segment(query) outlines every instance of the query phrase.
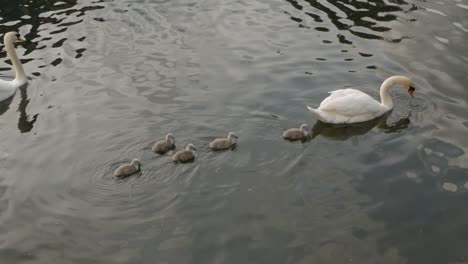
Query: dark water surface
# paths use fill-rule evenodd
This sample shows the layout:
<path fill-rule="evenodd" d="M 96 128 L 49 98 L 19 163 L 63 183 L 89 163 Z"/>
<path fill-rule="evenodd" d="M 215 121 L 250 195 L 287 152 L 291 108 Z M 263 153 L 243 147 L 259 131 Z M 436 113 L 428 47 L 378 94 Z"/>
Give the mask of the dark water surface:
<path fill-rule="evenodd" d="M 29 1 L 0 0 L 0 33 L 18 29 L 29 41 L 17 47 L 30 83 L 0 105 L 0 263 L 416 263 L 468 263 L 468 86 L 468 2 L 460 0 L 422 1 L 271 0 L 231 1 L 219 0 L 101 1 L 97 0 Z M 412 102 L 403 89 L 393 89 L 396 106 L 391 114 L 377 120 L 355 126 L 331 127 L 318 123 L 304 105 L 318 105 L 330 90 L 353 86 L 378 98 L 378 88 L 384 79 L 395 74 L 407 75 L 415 81 L 417 98 Z M 199 156 L 195 163 L 177 166 L 149 151 L 152 143 L 169 132 L 175 133 L 178 148 L 192 142 L 199 148 Z M 280 138 L 282 130 L 304 123 L 314 126 L 314 139 L 304 143 L 288 143 Z M 207 151 L 207 144 L 213 137 L 223 136 L 230 130 L 236 131 L 241 140 L 234 151 L 215 153 Z M 137 157 L 143 162 L 142 175 L 124 180 L 115 180 L 111 174 L 118 164 Z M 13 75 L 2 44 L 0 48 L 0 78 L 9 80 Z"/>

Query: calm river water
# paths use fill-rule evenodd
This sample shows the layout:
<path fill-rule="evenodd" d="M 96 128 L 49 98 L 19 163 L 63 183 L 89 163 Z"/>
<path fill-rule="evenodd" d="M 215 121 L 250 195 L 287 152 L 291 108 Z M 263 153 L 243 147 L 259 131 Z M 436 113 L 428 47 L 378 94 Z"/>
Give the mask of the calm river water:
<path fill-rule="evenodd" d="M 348 0 L 171 0 L 106 0 L 36 0 L 26 1 L 0 0 L 0 34 L 17 29 L 28 41 L 17 46 L 30 82 L 9 99 L 0 103 L 0 263 L 204 263 L 424 263 L 468 263 L 468 94 L 468 2 L 464 0 L 417 1 L 393 0 L 354 1 Z M 318 123 L 304 105 L 317 106 L 330 90 L 348 87 L 360 89 L 378 98 L 378 88 L 384 79 L 398 73 L 414 79 L 416 100 L 412 101 L 403 89 L 393 89 L 396 106 L 392 113 L 374 122 L 351 126 L 330 127 Z M 176 165 L 150 151 L 151 144 L 169 132 L 174 132 L 179 149 L 191 142 L 198 146 L 199 157 L 192 164 Z M 214 137 L 223 136 L 233 129 L 240 137 L 236 150 L 219 153 L 208 152 L 207 144 Z M 281 139 L 281 132 L 304 122 L 313 127 L 314 139 L 303 143 L 290 143 Z M 116 181 L 111 175 L 117 165 L 138 157 L 143 163 L 141 176 Z M 10 79 L 13 74 L 2 43 L 0 47 L 0 79 Z"/>

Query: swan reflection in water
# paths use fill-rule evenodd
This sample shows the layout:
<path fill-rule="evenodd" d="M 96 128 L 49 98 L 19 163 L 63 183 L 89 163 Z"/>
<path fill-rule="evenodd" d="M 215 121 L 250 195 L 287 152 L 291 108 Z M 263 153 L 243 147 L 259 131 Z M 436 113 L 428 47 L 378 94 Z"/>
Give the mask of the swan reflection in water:
<path fill-rule="evenodd" d="M 19 88 L 21 96 L 21 99 L 18 107 L 18 111 L 20 115 L 18 122 L 18 129 L 19 129 L 21 133 L 26 133 L 32 130 L 33 126 L 36 121 L 39 114 L 37 112 L 31 119 L 29 116 L 26 111 L 27 106 L 29 103 L 30 99 L 28 99 L 27 90 L 27 85 L 23 85 L 23 86 Z"/>
<path fill-rule="evenodd" d="M 18 88 L 18 90 L 20 93 L 20 100 L 17 111 L 19 112 L 18 126 L 18 130 L 22 133 L 26 133 L 31 131 L 36 121 L 39 114 L 37 112 L 31 119 L 27 112 L 27 107 L 29 103 L 30 99 L 28 98 L 27 89 L 27 84 L 25 84 Z M 15 96 L 14 94 L 8 98 L 0 103 L 0 116 L 4 114 L 9 108 Z"/>
<path fill-rule="evenodd" d="M 387 120 L 391 113 L 391 111 L 382 116 L 369 121 L 359 123 L 338 125 L 334 124 L 329 124 L 318 121 L 315 123 L 312 129 L 310 138 L 311 140 L 320 135 L 326 138 L 334 140 L 340 140 L 344 141 L 354 136 L 364 135 L 375 127 L 378 127 L 386 133 L 392 133 L 399 132 L 409 127 L 410 121 L 410 116 L 401 118 L 397 121 L 387 125 Z"/>

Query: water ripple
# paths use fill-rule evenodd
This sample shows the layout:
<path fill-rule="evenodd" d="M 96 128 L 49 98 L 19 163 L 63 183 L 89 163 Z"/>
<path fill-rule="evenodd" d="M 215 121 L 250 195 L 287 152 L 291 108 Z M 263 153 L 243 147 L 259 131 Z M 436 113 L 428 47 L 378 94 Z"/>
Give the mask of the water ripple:
<path fill-rule="evenodd" d="M 37 1 L 27 2 L 10 1 L 0 8 L 1 31 L 18 30 L 29 40 L 17 48 L 31 81 L 13 97 L 0 104 L 0 258 L 12 263 L 32 261 L 40 263 L 145 263 L 157 259 L 163 263 L 242 263 L 246 262 L 267 263 L 339 263 L 351 260 L 360 263 L 401 262 L 428 263 L 427 259 L 445 263 L 466 257 L 463 235 L 466 219 L 460 210 L 466 197 L 466 169 L 462 168 L 467 152 L 465 107 L 466 56 L 463 44 L 467 25 L 461 2 L 433 3 L 429 2 L 324 0 L 254 1 L 133 0 L 111 1 L 74 0 L 56 1 Z M 309 102 L 319 103 L 330 90 L 374 84 L 364 91 L 378 99 L 378 82 L 395 73 L 415 76 L 415 83 L 424 83 L 424 88 L 411 99 L 404 90 L 393 90 L 395 109 L 386 116 L 357 125 L 331 126 L 318 122 L 304 107 Z M 169 132 L 176 134 L 177 150 L 192 142 L 199 148 L 198 158 L 190 164 L 172 164 L 168 155 L 158 156 L 150 151 L 151 144 Z M 231 129 L 240 135 L 238 146 L 233 151 L 211 152 L 206 145 L 215 137 L 225 136 Z M 281 132 L 304 122 L 313 127 L 314 138 L 305 142 L 286 142 L 281 137 Z M 123 179 L 111 176 L 116 166 L 138 157 L 142 162 L 141 174 Z M 414 238 L 423 234 L 426 241 L 441 241 L 448 245 L 447 256 L 439 253 L 437 243 L 417 252 Z M 426 230 L 443 230 L 448 222 L 454 233 L 420 232 L 421 222 Z M 11 76 L 11 65 L 1 64 L 1 74 Z M 4 47 L 0 45 L 0 58 L 6 62 Z M 446 139 L 442 142 L 432 140 L 437 134 Z M 450 215 L 446 222 L 440 215 Z"/>

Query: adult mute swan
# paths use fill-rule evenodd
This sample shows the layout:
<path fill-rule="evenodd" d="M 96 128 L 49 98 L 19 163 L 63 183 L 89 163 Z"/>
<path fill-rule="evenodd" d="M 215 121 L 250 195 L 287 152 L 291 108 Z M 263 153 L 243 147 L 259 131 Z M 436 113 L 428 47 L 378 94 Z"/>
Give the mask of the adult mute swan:
<path fill-rule="evenodd" d="M 16 53 L 13 42 L 21 42 L 25 41 L 20 35 L 19 33 L 15 32 L 7 32 L 4 37 L 4 43 L 6 51 L 8 56 L 12 62 L 16 74 L 15 79 L 10 81 L 0 80 L 0 102 L 8 98 L 15 92 L 17 88 L 26 83 L 27 79 L 22 65 Z"/>
<path fill-rule="evenodd" d="M 413 97 L 415 89 L 411 80 L 404 76 L 393 76 L 386 79 L 382 84 L 380 88 L 381 103 L 377 101 L 367 94 L 358 90 L 352 89 L 341 89 L 329 92 L 331 94 L 322 101 L 320 105 L 317 109 L 307 106 L 308 110 L 316 115 L 319 120 L 326 123 L 339 124 L 345 124 L 362 122 L 374 119 L 393 109 L 393 101 L 389 92 L 390 88 L 394 85 L 399 85 L 408 90 L 409 95 Z"/>

